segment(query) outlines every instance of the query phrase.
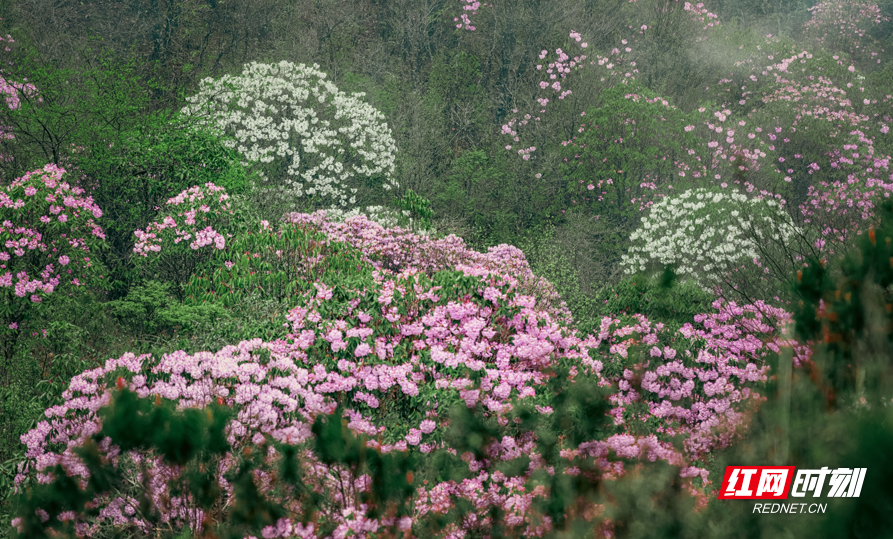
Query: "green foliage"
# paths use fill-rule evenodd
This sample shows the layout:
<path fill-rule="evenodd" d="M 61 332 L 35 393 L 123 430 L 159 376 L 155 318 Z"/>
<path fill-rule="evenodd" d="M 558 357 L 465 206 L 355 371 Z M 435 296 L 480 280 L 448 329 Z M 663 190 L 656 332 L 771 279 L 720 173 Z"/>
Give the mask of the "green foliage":
<path fill-rule="evenodd" d="M 547 226 L 540 234 L 532 234 L 517 244 L 524 251 L 534 273 L 552 283 L 573 314 L 576 326 L 582 333 L 588 333 L 599 327 L 603 317 L 642 314 L 651 320 L 663 323 L 673 330 L 692 320 L 695 315 L 710 311 L 715 297 L 692 282 L 678 283 L 672 266 L 666 266 L 663 272 L 618 277 L 616 269 L 612 263 L 592 254 L 612 229 L 604 227 L 600 220 L 590 219 L 591 227 L 575 212 L 562 227 Z"/>
<path fill-rule="evenodd" d="M 483 82 L 480 59 L 474 55 L 462 50 L 443 52 L 433 58 L 428 83 L 428 95 L 432 105 L 441 113 L 449 134 L 451 146 L 459 151 L 479 147 L 487 132 L 489 114 Z"/>
<path fill-rule="evenodd" d="M 155 127 L 157 131 L 150 133 L 141 133 L 134 138 L 125 141 L 126 155 L 116 156 L 114 164 L 121 167 L 130 166 L 129 172 L 134 175 L 154 174 L 185 187 L 204 184 L 210 181 L 226 189 L 227 193 L 238 195 L 244 193 L 248 184 L 248 175 L 241 165 L 237 151 L 221 145 L 217 136 L 198 127 L 188 125 L 186 120 L 178 117 L 173 119 L 159 118 Z"/>
<path fill-rule="evenodd" d="M 633 471 L 621 481 L 605 483 L 606 496 L 613 501 L 607 508 L 605 516 L 615 522 L 613 529 L 615 537 L 619 539 L 667 539 L 687 536 L 684 524 L 694 520 L 699 516 L 695 512 L 695 500 L 684 491 L 676 468 L 662 462 L 653 464 L 648 463 Z"/>
<path fill-rule="evenodd" d="M 491 150 L 478 149 L 465 151 L 454 161 L 443 183 L 431 196 L 432 206 L 439 215 L 461 218 L 473 231 L 469 240 L 476 245 L 495 245 L 501 243 L 515 243 L 525 230 L 537 229 L 545 225 L 552 216 L 559 215 L 562 207 L 560 201 L 550 194 L 548 185 L 513 170 L 508 155 L 498 147 Z"/>
<path fill-rule="evenodd" d="M 364 93 L 367 101 L 378 110 L 384 113 L 387 117 L 391 117 L 398 109 L 399 91 L 399 79 L 393 75 L 385 77 L 381 82 L 361 73 L 348 72 L 343 75 L 343 79 L 339 86 L 345 93 Z"/>
<path fill-rule="evenodd" d="M 106 359 L 103 353 L 114 354 L 115 350 L 109 330 L 113 325 L 104 311 L 104 305 L 91 294 L 82 294 L 77 297 L 53 294 L 47 300 L 47 317 L 33 322 L 46 330 L 37 332 L 20 332 L 11 356 L 3 359 L 3 376 L 0 382 L 0 483 L 0 510 L 4 510 L 12 491 L 12 481 L 17 471 L 14 466 L 16 459 L 23 455 L 25 449 L 19 437 L 35 427 L 38 422 L 45 419 L 44 411 L 48 408 L 62 403 L 61 396 L 73 376 L 96 366 L 99 361 Z"/>
<path fill-rule="evenodd" d="M 446 53 L 434 59 L 431 69 L 429 90 L 434 92 L 446 103 L 462 104 L 473 99 L 476 93 L 481 92 L 483 88 L 479 85 L 481 74 L 481 61 L 474 55 L 461 50 L 451 53 Z"/>
<path fill-rule="evenodd" d="M 788 465 L 804 469 L 865 467 L 867 471 L 859 498 L 828 498 L 826 485 L 821 498 L 804 498 L 799 501 L 827 505 L 825 514 L 753 514 L 753 502 L 712 499 L 697 519 L 687 519 L 687 536 L 741 539 L 757 537 L 771 539 L 804 535 L 821 538 L 850 537 L 890 538 L 889 517 L 893 502 L 889 487 L 893 469 L 889 462 L 889 453 L 893 448 L 893 416 L 889 407 L 859 406 L 833 411 L 828 409 L 825 397 L 808 376 L 795 370 L 790 408 L 782 406 L 773 387 L 768 388 L 767 395 L 770 399 L 751 420 L 748 435 L 740 444 L 714 455 L 711 470 L 721 475 L 726 466 Z M 786 459 L 781 450 L 782 442 L 786 442 L 789 448 Z"/>
<path fill-rule="evenodd" d="M 171 290 L 172 284 L 155 281 L 148 281 L 131 287 L 124 298 L 112 301 L 107 304 L 112 313 L 117 317 L 123 327 L 133 334 L 144 338 L 152 335 L 163 334 L 172 334 L 177 332 L 189 334 L 221 317 L 225 316 L 226 312 L 219 304 L 210 304 L 186 305 L 177 300 Z"/>
<path fill-rule="evenodd" d="M 867 393 L 883 398 L 893 389 L 893 376 L 885 353 L 893 342 L 893 333 L 889 329 L 893 320 L 893 292 L 893 202 L 888 200 L 882 204 L 880 226 L 858 237 L 857 248 L 840 261 L 841 277 L 836 283 L 830 277 L 825 265 L 814 259 L 797 276 L 794 291 L 801 299 L 796 308 L 797 322 L 796 329 L 799 337 L 824 341 L 826 350 L 816 361 L 823 384 L 827 384 L 829 406 L 841 405 L 840 399 L 860 397 Z"/>
<path fill-rule="evenodd" d="M 171 345 L 191 353 L 202 351 L 219 349 L 233 343 L 255 338 L 259 335 L 269 335 L 280 337 L 284 335 L 283 326 L 285 322 L 285 314 L 290 307 L 287 303 L 278 301 L 259 290 L 242 296 L 239 302 L 227 307 L 208 302 L 196 304 L 188 300 L 183 306 L 205 308 L 215 313 L 215 317 L 203 317 L 194 331 L 181 337 Z M 216 315 L 218 308 L 222 309 L 222 314 Z"/>
<path fill-rule="evenodd" d="M 534 274 L 543 278 L 554 285 L 561 298 L 570 310 L 579 327 L 599 323 L 592 318 L 597 314 L 598 308 L 593 297 L 593 288 L 603 281 L 612 277 L 609 270 L 598 260 L 591 256 L 591 252 L 603 237 L 604 231 L 599 228 L 594 230 L 584 225 L 574 231 L 572 222 L 562 229 L 548 224 L 541 232 L 530 234 L 516 244 L 524 252 Z"/>
<path fill-rule="evenodd" d="M 428 229 L 431 225 L 431 221 L 434 217 L 434 213 L 430 208 L 430 200 L 420 196 L 410 189 L 400 198 L 395 199 L 396 206 L 401 210 L 410 214 L 410 219 L 414 219 L 418 221 L 422 229 Z"/>
<path fill-rule="evenodd" d="M 218 253 L 214 262 L 207 270 L 194 276 L 184 289 L 188 305 L 213 302 L 229 307 L 235 305 L 254 292 L 279 302 L 293 300 L 312 287 L 311 283 L 318 281 L 344 286 L 353 278 L 370 276 L 370 271 L 362 261 L 359 252 L 346 245 L 332 242 L 323 234 L 310 228 L 284 223 L 280 229 L 267 228 L 238 235 L 228 245 L 226 249 Z"/>
<path fill-rule="evenodd" d="M 212 182 L 235 195 L 245 192 L 250 176 L 243 167 L 235 151 L 224 147 L 215 135 L 192 126 L 184 119 L 156 115 L 145 118 L 114 145 L 108 148 L 97 145 L 75 157 L 78 167 L 87 174 L 86 180 L 93 188 L 93 197 L 104 211 L 103 222 L 111 249 L 108 264 L 115 266 L 112 297 L 125 293 L 130 284 L 139 281 L 139 272 L 131 260 L 135 239 L 134 230 L 142 230 L 157 217 L 168 199 L 191 187 Z"/>
<path fill-rule="evenodd" d="M 132 90 L 147 86 L 139 77 L 137 59 L 124 60 L 108 49 L 92 45 L 74 52 L 74 59 L 66 64 L 51 61 L 32 48 L 18 49 L 16 59 L 6 71 L 13 80 L 26 80 L 37 87 L 35 93 L 18 92 L 21 107 L 4 111 L 4 118 L 15 134 L 14 140 L 4 142 L 14 159 L 2 164 L 7 174 L 13 176 L 46 163 L 54 163 L 64 167 L 72 153 L 99 144 L 114 144 L 125 133 L 133 118 L 138 117 L 148 102 L 148 97 Z"/>
<path fill-rule="evenodd" d="M 618 283 L 600 288 L 594 295 L 594 302 L 598 309 L 598 322 L 601 316 L 643 314 L 649 319 L 663 322 L 669 327 L 678 327 L 688 322 L 692 322 L 696 314 L 710 312 L 710 306 L 715 297 L 692 283 L 673 283 L 675 275 L 668 266 L 665 274 L 655 276 L 637 275 L 621 279 Z"/>
<path fill-rule="evenodd" d="M 696 169 L 700 163 L 689 154 L 688 149 L 699 151 L 703 145 L 694 133 L 684 129 L 702 122 L 696 113 L 685 113 L 641 85 L 633 83 L 609 89 L 602 94 L 600 106 L 587 108 L 579 133 L 560 152 L 566 160 L 559 169 L 568 182 L 564 196 L 567 206 L 580 206 L 627 231 L 637 223 L 641 207 L 646 201 L 654 198 L 654 190 L 665 194 L 671 185 L 675 192 L 691 182 L 692 171 L 685 172 L 684 164 Z M 612 240 L 616 243 L 623 243 L 622 233 Z"/>

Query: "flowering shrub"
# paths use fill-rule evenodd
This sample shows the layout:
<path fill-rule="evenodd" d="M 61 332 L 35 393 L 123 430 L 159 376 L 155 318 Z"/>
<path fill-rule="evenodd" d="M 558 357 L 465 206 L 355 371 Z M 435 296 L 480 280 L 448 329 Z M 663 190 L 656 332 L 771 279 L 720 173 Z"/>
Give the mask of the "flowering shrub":
<path fill-rule="evenodd" d="M 131 263 L 138 258 L 133 251 L 137 238 L 133 231 L 144 230 L 173 209 L 167 202 L 189 188 L 205 185 L 210 182 L 219 187 L 223 187 L 230 196 L 245 195 L 250 179 L 237 152 L 223 146 L 216 135 L 206 130 L 199 130 L 181 118 L 168 119 L 159 117 L 149 119 L 108 146 L 100 144 L 91 145 L 75 154 L 75 162 L 86 177 L 81 182 L 101 204 L 108 222 L 104 225 L 112 251 L 108 257 L 119 283 L 119 293 L 141 276 L 130 273 Z"/>
<path fill-rule="evenodd" d="M 883 105 L 887 101 L 865 82 L 847 56 L 819 49 L 814 53 L 772 36 L 755 41 L 735 62 L 733 72 L 716 87 L 721 106 L 705 124 L 712 133 L 707 144 L 713 154 L 708 162 L 709 173 L 723 188 L 735 183 L 757 199 L 775 199 L 802 232 L 785 238 L 769 234 L 765 237 L 784 241 L 756 242 L 750 252 L 765 278 L 773 278 L 786 290 L 790 275 L 810 257 L 842 255 L 867 225 L 877 221 L 872 209 L 889 194 L 889 159 L 885 137 L 888 131 Z M 741 267 L 727 287 L 739 291 L 747 289 Z M 721 173 L 727 165 L 733 170 L 730 178 Z"/>
<path fill-rule="evenodd" d="M 777 38 L 765 38 L 753 45 L 753 49 L 736 62 L 734 71 L 715 86 L 723 110 L 721 115 L 714 113 L 719 121 L 712 119 L 709 127 L 718 134 L 731 133 L 724 145 L 720 137 L 709 146 L 715 148 L 714 161 L 730 160 L 742 145 L 771 157 L 763 168 L 771 176 L 762 184 L 751 177 L 749 182 L 759 189 L 767 189 L 790 197 L 789 189 L 802 194 L 812 179 L 811 163 L 821 163 L 835 140 L 856 128 L 874 131 L 870 125 L 880 118 L 870 118 L 868 105 L 872 104 L 871 88 L 859 87 L 857 93 L 853 89 L 860 82 L 854 66 L 844 57 L 819 50 L 814 53 Z M 790 198 L 793 203 L 801 202 Z"/>
<path fill-rule="evenodd" d="M 581 71 L 588 67 L 598 73 L 602 73 L 608 77 L 601 77 L 601 83 L 609 78 L 609 85 L 619 79 L 624 84 L 635 79 L 635 63 L 628 60 L 627 55 L 616 48 L 607 56 L 596 54 L 592 58 L 581 51 L 573 51 L 577 46 L 584 50 L 589 46 L 580 33 L 573 31 L 569 33 L 568 50 L 558 48 L 554 52 L 544 49 L 539 53 L 535 68 L 541 74 L 536 93 L 537 109 L 520 116 L 510 117 L 501 128 L 501 134 L 510 137 L 515 144 L 520 143 L 521 148 L 516 149 L 514 144 L 507 144 L 506 149 L 517 153 L 525 162 L 534 157 L 537 147 L 547 144 L 553 133 L 538 133 L 533 129 L 540 125 L 549 104 L 554 98 L 559 103 L 565 100 L 570 101 L 573 94 L 572 86 L 576 85 Z M 631 49 L 627 39 L 622 39 L 627 54 Z M 513 109 L 512 114 L 518 114 L 518 109 Z M 637 33 L 642 34 L 646 27 Z"/>
<path fill-rule="evenodd" d="M 36 87 L 32 84 L 13 81 L 4 76 L 4 70 L 0 68 L 0 95 L 5 98 L 6 107 L 13 110 L 20 108 L 20 93 L 27 96 L 31 96 L 36 94 Z M 15 139 L 15 135 L 11 126 L 0 124 L 0 141 Z M 11 35 L 7 34 L 5 38 L 0 35 L 0 43 L 5 42 L 10 45 L 15 42 Z M 0 162 L 11 160 L 11 156 L 0 153 Z M 7 44 L 4 48 L 7 52 L 11 50 Z M 4 117 L 0 114 L 0 123 Z"/>
<path fill-rule="evenodd" d="M 280 227 L 273 227 L 265 220 L 258 229 L 246 231 L 233 237 L 226 249 L 217 252 L 215 266 L 208 271 L 196 273 L 183 290 L 188 303 L 196 304 L 209 302 L 231 307 L 253 296 L 270 299 L 290 305 L 316 282 L 349 278 L 361 271 L 364 264 L 359 252 L 332 241 L 325 235 L 309 227 L 285 223 Z"/>
<path fill-rule="evenodd" d="M 408 219 L 410 211 L 402 211 L 396 210 L 382 206 L 368 206 L 364 208 L 356 208 L 348 210 L 344 210 L 334 207 L 325 209 L 325 216 L 327 220 L 335 222 L 343 222 L 349 219 L 363 215 L 367 220 L 375 222 L 386 228 L 392 228 L 398 226 L 401 216 Z"/>
<path fill-rule="evenodd" d="M 176 207 L 171 210 L 180 212 L 175 214 L 187 226 L 179 227 L 173 215 L 165 215 L 160 222 L 151 223 L 145 231 L 134 231 L 138 239 L 133 251 L 145 257 L 151 251 L 157 252 L 161 250 L 161 236 L 171 236 L 174 244 L 190 241 L 189 246 L 193 251 L 214 243 L 217 249 L 224 249 L 226 239 L 209 225 L 199 231 L 202 224 L 206 224 L 212 220 L 211 214 L 218 217 L 223 213 L 232 213 L 225 190 L 209 182 L 204 187 L 196 186 L 185 191 L 167 201 L 167 205 Z"/>
<path fill-rule="evenodd" d="M 395 142 L 382 114 L 361 99 L 364 94 L 347 95 L 329 82 L 316 64 L 311 67 L 284 61 L 277 64 L 248 63 L 241 75 L 202 80 L 198 94 L 188 99 L 190 104 L 182 110 L 185 114 L 196 117 L 204 124 L 234 137 L 236 141 L 224 141 L 229 147 L 236 148 L 248 164 L 254 165 L 271 184 L 284 188 L 287 209 L 295 209 L 299 197 L 308 196 L 316 206 L 327 203 L 343 206 L 356 203 L 359 186 L 372 179 L 387 191 L 396 186 L 393 176 L 395 168 Z"/>
<path fill-rule="evenodd" d="M 464 12 L 453 19 L 453 22 L 457 22 L 456 28 L 461 29 L 463 28 L 470 31 L 474 31 L 476 29 L 473 25 L 469 15 L 473 16 L 477 14 L 477 10 L 482 6 L 488 6 L 492 7 L 492 4 L 483 3 L 478 0 L 462 0 L 462 8 Z"/>
<path fill-rule="evenodd" d="M 225 249 L 227 237 L 238 223 L 239 214 L 224 188 L 209 182 L 203 186 L 195 186 L 182 192 L 167 201 L 166 206 L 158 220 L 149 224 L 145 231 L 137 229 L 134 233 L 137 238 L 133 251 L 147 260 L 144 264 L 149 272 L 161 273 L 161 277 L 181 285 L 188 281 L 198 266 L 214 257 L 210 247 L 220 250 Z"/>
<path fill-rule="evenodd" d="M 557 319 L 567 322 L 571 320 L 570 312 L 550 283 L 532 273 L 521 250 L 506 244 L 490 248 L 486 254 L 467 249 L 462 239 L 453 235 L 438 239 L 398 227 L 387 228 L 360 215 L 340 222 L 328 219 L 329 210 L 322 210 L 312 214 L 289 214 L 281 226 L 275 227 L 263 220 L 259 228 L 235 236 L 223 251 L 217 251 L 217 265 L 212 271 L 197 274 L 184 289 L 190 301 L 218 301 L 229 307 L 255 293 L 280 301 L 293 301 L 316 280 L 348 277 L 367 267 L 391 274 L 397 274 L 409 268 L 415 268 L 430 275 L 461 263 L 472 263 L 515 276 L 524 292 L 537 298 L 538 306 L 547 310 Z"/>
<path fill-rule="evenodd" d="M 640 63 L 647 62 L 649 54 L 641 51 L 649 46 L 665 49 L 668 43 L 662 40 L 662 26 L 669 24 L 677 29 L 673 35 L 687 35 L 698 34 L 694 41 L 706 40 L 720 25 L 716 14 L 709 12 L 702 3 L 677 2 L 650 6 L 644 10 L 645 16 L 641 21 L 647 24 L 623 27 L 624 37 L 609 51 L 588 51 L 589 44 L 580 32 L 570 31 L 568 45 L 553 51 L 542 49 L 533 63 L 539 75 L 538 88 L 534 88 L 536 105 L 521 116 L 516 108 L 512 110 L 513 116 L 502 127 L 501 133 L 512 138 L 516 145 L 510 144 L 505 148 L 518 153 L 524 161 L 533 159 L 536 148 L 550 145 L 555 132 L 565 133 L 575 131 L 579 124 L 570 122 L 553 131 L 542 134 L 536 133 L 536 127 L 549 123 L 548 106 L 573 101 L 574 89 L 587 90 L 586 86 L 594 84 L 601 89 L 624 88 L 640 78 Z M 591 98 L 565 106 L 576 112 L 591 105 Z M 581 83 L 581 77 L 588 77 L 587 83 Z M 658 20 L 653 19 L 659 13 Z"/>
<path fill-rule="evenodd" d="M 799 261 L 814 253 L 839 254 L 873 216 L 872 209 L 879 200 L 889 195 L 889 157 L 877 149 L 888 131 L 883 115 L 877 114 L 878 101 L 869 88 L 862 86 L 855 91 L 860 79 L 844 57 L 823 52 L 814 54 L 804 51 L 793 54 L 777 40 L 770 40 L 755 58 L 742 62 L 741 72 L 731 79 L 721 81 L 721 87 L 732 92 L 733 98 L 740 98 L 739 104 L 729 104 L 730 108 L 756 116 L 756 121 L 748 120 L 748 137 L 756 140 L 776 160 L 771 168 L 785 180 L 757 186 L 755 180 L 740 182 L 749 191 L 791 202 L 799 209 L 794 216 L 802 227 L 810 229 L 810 244 L 802 246 L 791 256 Z M 744 86 L 749 90 L 737 91 L 736 85 Z"/>
<path fill-rule="evenodd" d="M 829 153 L 831 174 L 820 176 L 814 185 L 809 186 L 808 198 L 799 208 L 804 220 L 820 230 L 821 234 L 815 241 L 816 251 L 827 255 L 842 254 L 867 227 L 880 223 L 875 210 L 881 201 L 890 197 L 893 187 L 893 176 L 890 169 L 890 156 L 879 156 L 874 148 L 874 142 L 861 131 L 855 130 L 840 148 L 835 148 Z"/>
<path fill-rule="evenodd" d="M 624 272 L 628 274 L 644 271 L 655 264 L 675 264 L 679 275 L 689 277 L 710 289 L 710 285 L 722 280 L 721 276 L 739 266 L 742 260 L 759 258 L 755 242 L 777 241 L 783 244 L 798 233 L 790 218 L 776 201 L 749 197 L 727 190 L 698 188 L 686 191 L 679 195 L 668 197 L 653 205 L 640 226 L 630 237 L 631 244 L 628 255 L 623 255 Z"/>
<path fill-rule="evenodd" d="M 452 235 L 437 239 L 397 227 L 387 229 L 360 217 L 341 223 L 334 223 L 328 220 L 323 212 L 312 214 L 291 214 L 285 217 L 288 222 L 313 226 L 322 232 L 333 241 L 346 243 L 359 250 L 366 262 L 381 270 L 398 273 L 408 268 L 417 268 L 429 274 L 452 267 L 461 263 L 478 265 L 515 277 L 524 293 L 536 297 L 538 306 L 548 311 L 554 318 L 570 323 L 571 314 L 551 283 L 533 274 L 522 251 L 513 246 L 503 244 L 488 248 L 487 253 L 480 253 L 467 248 L 462 238 Z"/>
<path fill-rule="evenodd" d="M 682 467 L 681 476 L 708 478 L 698 459 L 735 439 L 749 408 L 761 401 L 753 386 L 766 379 L 766 356 L 784 343 L 772 335 L 790 316 L 762 304 L 745 307 L 715 302 L 716 313 L 702 315 L 672 334 L 640 315 L 603 320 L 597 334 L 583 337 L 518 288 L 526 263 L 506 247 L 451 262 L 461 251 L 397 230 L 392 232 L 361 218 L 330 224 L 321 214 L 289 216 L 292 225 L 315 225 L 334 242 L 346 241 L 362 247 L 333 247 L 342 271 L 323 273 L 291 299 L 284 338 L 248 340 L 212 353 L 123 356 L 73 378 L 63 404 L 47 411 L 47 419 L 22 438 L 29 450 L 15 483 L 60 481 L 60 468 L 85 485 L 90 463 L 101 457 L 132 477 L 131 487 L 103 492 L 95 500 L 96 514 L 65 513 L 80 534 L 94 536 L 107 526 L 139 528 L 148 534 L 162 526 L 197 528 L 210 523 L 198 497 L 175 486 L 196 479 L 163 455 L 114 444 L 110 438 L 89 441 L 105 424 L 100 409 L 109 404 L 115 386 L 131 388 L 141 398 L 173 401 L 185 409 L 221 404 L 233 409 L 224 434 L 234 450 L 215 464 L 207 484 L 220 489 L 224 508 L 236 493 L 232 473 L 239 474 L 238 455 L 260 445 L 274 464 L 281 452 L 269 452 L 269 441 L 297 447 L 307 487 L 327 500 L 308 515 L 299 496 L 263 534 L 268 537 L 331 535 L 331 530 L 375 531 L 383 527 L 420 526 L 442 535 L 496 525 L 488 511 L 500 510 L 499 524 L 538 535 L 550 530 L 554 510 L 543 509 L 548 490 L 526 483 L 546 477 L 614 478 L 623 475 L 625 459 L 663 460 Z M 414 484 L 416 496 L 406 522 L 382 514 L 366 494 L 370 486 L 361 469 L 338 463 L 318 447 L 309 453 L 301 448 L 320 434 L 313 422 L 338 410 L 355 436 L 365 436 L 365 445 L 385 454 L 407 451 L 422 463 L 415 469 L 428 483 Z M 587 387 L 590 411 L 565 425 L 566 399 L 574 386 Z M 433 523 L 457 503 L 471 515 L 443 529 Z M 273 475 L 255 474 L 252 488 L 277 500 Z M 443 460 L 457 457 L 464 472 L 455 478 L 437 476 Z M 482 438 L 455 434 L 462 425 L 484 429 Z M 400 241 L 410 243 L 405 257 L 395 258 Z M 677 434 L 687 439 L 678 449 L 670 441 Z M 598 386 L 607 392 L 607 402 L 595 397 Z M 152 486 L 148 500 L 140 492 L 143 484 Z M 97 455 L 86 460 L 80 446 Z M 565 440 L 553 441 L 558 428 Z"/>
<path fill-rule="evenodd" d="M 25 174 L 0 190 L 0 288 L 4 298 L 0 307 L 0 333 L 23 331 L 35 304 L 39 304 L 52 293 L 72 292 L 85 285 L 95 285 L 101 279 L 96 252 L 104 243 L 105 234 L 95 220 L 102 216 L 102 212 L 84 192 L 63 180 L 65 170 L 52 164 Z"/>
<path fill-rule="evenodd" d="M 343 222 L 361 215 L 370 221 L 375 222 L 385 228 L 394 228 L 400 226 L 407 226 L 420 235 L 428 235 L 433 232 L 430 221 L 434 213 L 428 208 L 430 201 L 419 196 L 410 189 L 402 198 L 396 199 L 396 208 L 381 206 L 368 206 L 364 208 L 355 208 L 346 210 L 336 207 L 332 207 L 322 210 L 327 221 L 336 222 Z"/>
<path fill-rule="evenodd" d="M 846 53 L 864 65 L 872 63 L 880 64 L 879 51 L 883 52 L 879 42 L 869 34 L 875 26 L 889 21 L 889 17 L 883 16 L 878 4 L 862 0 L 857 0 L 844 2 L 831 0 L 820 3 L 809 9 L 812 13 L 812 19 L 804 25 L 807 35 L 829 50 Z"/>

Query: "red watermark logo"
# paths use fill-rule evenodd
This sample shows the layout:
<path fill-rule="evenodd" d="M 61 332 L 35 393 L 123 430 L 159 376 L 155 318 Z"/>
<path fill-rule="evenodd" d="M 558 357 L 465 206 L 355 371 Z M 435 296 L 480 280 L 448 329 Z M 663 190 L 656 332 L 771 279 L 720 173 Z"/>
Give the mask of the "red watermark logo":
<path fill-rule="evenodd" d="M 795 467 L 791 466 L 728 466 L 717 498 L 722 499 L 754 499 L 775 500 L 786 499 L 794 476 Z"/>
<path fill-rule="evenodd" d="M 819 469 L 801 469 L 796 471 L 794 466 L 729 466 L 726 470 L 718 496 L 719 499 L 771 500 L 786 500 L 789 494 L 796 498 L 802 498 L 810 494 L 814 498 L 823 496 L 830 497 L 859 497 L 867 468 L 838 468 L 833 470 L 827 467 Z"/>

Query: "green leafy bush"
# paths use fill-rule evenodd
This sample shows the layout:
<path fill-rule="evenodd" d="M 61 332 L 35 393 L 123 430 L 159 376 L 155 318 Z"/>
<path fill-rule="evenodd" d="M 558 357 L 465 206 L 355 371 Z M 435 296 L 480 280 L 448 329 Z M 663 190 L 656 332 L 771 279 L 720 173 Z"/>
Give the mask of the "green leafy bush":
<path fill-rule="evenodd" d="M 618 283 L 600 288 L 595 292 L 593 301 L 597 315 L 592 318 L 598 320 L 601 316 L 626 315 L 637 313 L 659 320 L 671 327 L 678 327 L 691 321 L 697 314 L 709 311 L 715 297 L 692 283 L 675 283 L 675 275 L 670 267 L 664 273 L 653 276 L 640 275 L 624 277 Z"/>
<path fill-rule="evenodd" d="M 108 307 L 120 322 L 131 334 L 144 338 L 155 335 L 172 335 L 176 332 L 190 334 L 199 328 L 203 328 L 217 319 L 226 316 L 226 311 L 217 304 L 186 305 L 177 300 L 171 289 L 172 284 L 155 281 L 147 281 L 132 287 L 124 298 L 108 302 Z"/>

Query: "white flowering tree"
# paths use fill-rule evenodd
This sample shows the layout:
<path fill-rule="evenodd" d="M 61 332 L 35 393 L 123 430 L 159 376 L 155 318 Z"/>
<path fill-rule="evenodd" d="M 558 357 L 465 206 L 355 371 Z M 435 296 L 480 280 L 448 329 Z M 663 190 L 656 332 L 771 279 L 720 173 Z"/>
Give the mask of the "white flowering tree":
<path fill-rule="evenodd" d="M 690 189 L 676 196 L 666 197 L 652 206 L 638 228 L 630 237 L 630 246 L 622 261 L 624 273 L 631 274 L 646 271 L 672 263 L 681 279 L 693 281 L 708 291 L 713 291 L 716 286 L 728 285 L 736 290 L 742 274 L 770 274 L 770 268 L 763 265 L 762 254 L 774 246 L 783 247 L 802 236 L 783 207 L 775 200 L 764 198 L 751 198 L 728 189 L 710 188 Z"/>
<path fill-rule="evenodd" d="M 235 139 L 223 142 L 237 150 L 251 168 L 258 172 L 263 185 L 256 186 L 282 211 L 333 206 L 345 208 L 358 204 L 358 196 L 370 190 L 390 190 L 398 186 L 394 180 L 396 143 L 382 113 L 363 101 L 364 93 L 346 94 L 329 81 L 316 63 L 311 67 L 284 61 L 277 64 L 248 63 L 241 75 L 204 79 L 197 94 L 187 100 L 189 104 L 181 111 L 201 123 Z"/>

